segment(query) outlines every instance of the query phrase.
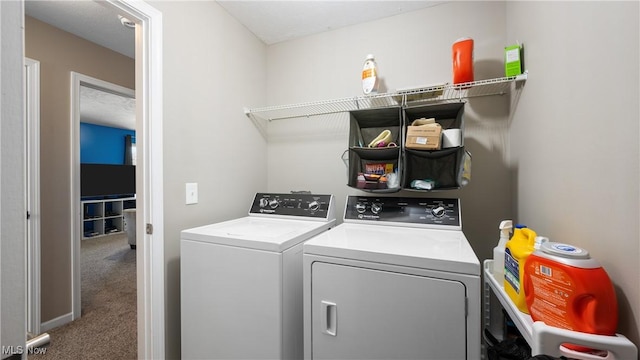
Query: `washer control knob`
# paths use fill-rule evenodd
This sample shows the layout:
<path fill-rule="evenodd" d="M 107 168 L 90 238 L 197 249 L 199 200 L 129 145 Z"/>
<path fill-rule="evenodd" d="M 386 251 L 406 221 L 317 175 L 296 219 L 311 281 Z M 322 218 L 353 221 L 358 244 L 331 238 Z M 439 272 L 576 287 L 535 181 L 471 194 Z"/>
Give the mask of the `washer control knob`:
<path fill-rule="evenodd" d="M 371 209 L 374 214 L 379 214 L 382 210 L 382 204 L 378 203 L 374 203 L 371 205 Z"/>
<path fill-rule="evenodd" d="M 259 204 L 260 208 L 264 208 L 264 207 L 268 206 L 269 200 L 265 198 L 261 198 L 259 201 Z"/>
<path fill-rule="evenodd" d="M 279 205 L 279 204 L 278 200 L 274 199 L 270 199 L 272 200 L 269 200 L 269 207 L 272 209 L 276 209 Z"/>
<path fill-rule="evenodd" d="M 318 202 L 319 201 L 313 201 L 308 204 L 308 208 L 313 211 L 315 211 L 319 209 L 320 205 Z"/>
<path fill-rule="evenodd" d="M 431 209 L 431 211 L 432 215 L 438 218 L 440 218 L 444 216 L 445 214 L 445 208 L 442 206 L 438 206 Z"/>
<path fill-rule="evenodd" d="M 366 205 L 365 205 L 361 203 L 357 203 L 355 207 L 357 212 L 360 213 L 364 213 L 366 210 Z"/>

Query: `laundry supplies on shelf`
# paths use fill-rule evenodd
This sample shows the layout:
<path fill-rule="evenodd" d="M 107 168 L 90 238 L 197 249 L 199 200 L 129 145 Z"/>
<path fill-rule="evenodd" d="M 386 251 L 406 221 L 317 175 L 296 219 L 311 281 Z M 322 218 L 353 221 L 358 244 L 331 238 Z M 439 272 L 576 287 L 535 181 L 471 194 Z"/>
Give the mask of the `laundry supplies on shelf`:
<path fill-rule="evenodd" d="M 379 82 L 377 64 L 374 55 L 370 54 L 366 57 L 362 72 L 362 79 L 363 93 L 366 95 L 375 94 L 378 92 Z"/>
<path fill-rule="evenodd" d="M 504 56 L 505 72 L 505 76 L 509 77 L 514 76 L 522 74 L 523 70 L 523 47 L 519 44 L 515 44 L 517 45 L 506 46 Z"/>
<path fill-rule="evenodd" d="M 401 173 L 401 142 L 402 138 L 401 133 L 402 129 L 401 125 L 402 117 L 401 110 L 397 108 L 356 111 L 350 113 L 350 120 L 348 176 L 348 186 L 372 192 L 394 192 L 400 190 L 398 178 Z"/>
<path fill-rule="evenodd" d="M 578 359 L 637 359 L 638 353 L 636 345 L 623 335 L 617 333 L 613 335 L 600 335 L 568 330 L 548 325 L 541 321 L 533 321 L 532 317 L 520 311 L 515 306 L 504 290 L 503 284 L 497 282 L 493 272 L 494 264 L 493 260 L 487 259 L 484 263 L 484 308 L 485 312 L 484 321 L 484 327 L 488 328 L 493 321 L 502 316 L 503 312 L 507 314 L 519 332 L 531 348 L 531 352 L 534 356 L 543 354 L 558 357 L 563 356 Z M 578 352 L 565 348 L 567 343 L 580 345 L 600 350 L 597 355 Z M 501 306 L 501 311 L 496 311 L 491 307 L 494 298 L 493 293 Z M 501 332 L 495 332 L 499 336 Z"/>
<path fill-rule="evenodd" d="M 449 103 L 435 105 L 350 111 L 350 125 L 348 159 L 348 186 L 372 192 L 395 192 L 405 189 L 423 192 L 427 191 L 456 189 L 467 184 L 470 180 L 471 156 L 464 148 L 463 121 L 464 103 Z M 452 134 L 447 148 L 441 148 L 443 131 Z"/>
<path fill-rule="evenodd" d="M 504 289 L 513 302 L 520 311 L 527 314 L 529 313 L 526 302 L 524 287 L 522 286 L 524 275 L 525 262 L 528 256 L 534 251 L 536 234 L 534 231 L 521 224 L 517 224 L 514 229 L 512 238 L 507 242 L 505 250 Z"/>
<path fill-rule="evenodd" d="M 472 82 L 474 81 L 474 70 L 473 66 L 474 56 L 474 40 L 470 38 L 462 38 L 453 43 L 452 50 L 453 76 L 453 83 L 456 84 Z"/>
<path fill-rule="evenodd" d="M 526 303 L 533 321 L 542 321 L 548 325 L 570 330 L 601 335 L 614 335 L 617 327 L 618 319 L 617 302 L 615 290 L 609 277 L 604 269 L 597 260 L 591 258 L 587 250 L 571 245 L 554 242 L 547 242 L 527 258 L 524 268 L 524 290 L 526 298 Z M 588 349 L 572 345 L 564 345 L 580 352 Z"/>
<path fill-rule="evenodd" d="M 499 227 L 500 231 L 499 241 L 497 245 L 493 250 L 493 255 L 494 265 L 493 271 L 495 276 L 499 283 L 504 283 L 504 278 L 505 250 L 506 244 L 509 240 L 509 237 L 513 227 L 512 220 L 505 220 L 500 223 Z"/>
<path fill-rule="evenodd" d="M 450 103 L 426 106 L 413 106 L 405 108 L 403 112 L 404 117 L 403 123 L 406 140 L 403 146 L 403 172 L 402 188 L 416 191 L 432 191 L 454 189 L 460 188 L 468 183 L 470 179 L 470 167 L 471 157 L 464 147 L 464 103 Z M 428 127 L 437 124 L 433 132 L 440 134 L 432 139 L 426 139 L 426 145 L 437 142 L 436 146 L 431 149 L 416 145 L 418 138 L 412 136 L 417 128 Z M 458 146 L 447 148 L 442 148 L 442 133 L 455 129 L 459 134 Z"/>

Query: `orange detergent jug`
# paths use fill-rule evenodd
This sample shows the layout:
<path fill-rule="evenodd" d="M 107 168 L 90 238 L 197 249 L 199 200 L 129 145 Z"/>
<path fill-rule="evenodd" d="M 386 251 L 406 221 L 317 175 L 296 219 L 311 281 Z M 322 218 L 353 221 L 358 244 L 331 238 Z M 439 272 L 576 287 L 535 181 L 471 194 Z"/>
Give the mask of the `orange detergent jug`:
<path fill-rule="evenodd" d="M 529 313 L 527 308 L 524 289 L 522 285 L 524 274 L 524 265 L 527 258 L 534 250 L 535 244 L 536 233 L 524 225 L 516 224 L 512 237 L 507 243 L 505 248 L 504 275 L 504 290 L 519 310 L 525 313 Z"/>
<path fill-rule="evenodd" d="M 474 81 L 473 59 L 474 41 L 470 38 L 462 38 L 453 43 L 452 50 L 453 72 L 453 83 L 456 84 L 470 82 Z"/>
<path fill-rule="evenodd" d="M 603 267 L 596 260 L 591 258 L 586 250 L 570 245 L 554 242 L 549 242 L 541 245 L 540 249 L 529 256 L 525 263 L 524 286 L 526 301 L 531 316 L 534 321 L 543 321 L 546 325 L 582 332 L 603 335 L 615 335 L 618 321 L 618 307 L 614 288 L 611 281 Z M 563 344 L 569 348 L 579 351 L 586 351 L 590 349 L 568 344 Z"/>

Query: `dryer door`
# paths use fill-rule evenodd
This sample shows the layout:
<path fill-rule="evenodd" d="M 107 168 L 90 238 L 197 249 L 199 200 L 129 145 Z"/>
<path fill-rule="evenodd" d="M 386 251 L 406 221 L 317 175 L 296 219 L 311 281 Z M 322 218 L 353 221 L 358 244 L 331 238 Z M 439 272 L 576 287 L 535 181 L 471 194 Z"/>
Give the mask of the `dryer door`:
<path fill-rule="evenodd" d="M 312 266 L 312 359 L 466 359 L 466 312 L 465 287 L 461 282 L 342 265 L 314 262 Z"/>

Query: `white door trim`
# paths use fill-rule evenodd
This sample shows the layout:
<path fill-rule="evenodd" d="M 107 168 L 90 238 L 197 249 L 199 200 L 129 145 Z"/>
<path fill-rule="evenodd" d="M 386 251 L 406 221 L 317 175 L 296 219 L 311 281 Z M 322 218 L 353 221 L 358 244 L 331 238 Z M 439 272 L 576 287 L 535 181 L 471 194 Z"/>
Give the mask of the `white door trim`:
<path fill-rule="evenodd" d="M 85 86 L 129 98 L 135 98 L 135 91 L 130 89 L 82 74 L 71 71 L 71 93 L 70 97 L 71 101 L 71 122 L 70 127 L 72 132 L 71 141 L 71 157 L 72 161 L 71 168 L 71 212 L 72 224 L 71 249 L 72 277 L 71 281 L 72 301 L 72 321 L 81 317 L 81 240 L 83 232 L 83 210 L 81 205 L 80 168 L 80 90 L 81 86 Z"/>
<path fill-rule="evenodd" d="M 137 129 L 141 129 L 143 134 L 142 138 L 136 137 L 136 145 L 138 157 L 136 176 L 137 185 L 140 189 L 144 181 L 144 193 L 137 195 L 137 208 L 136 223 L 145 225 L 137 227 L 137 269 L 138 359 L 165 359 L 165 269 L 164 246 L 163 195 L 163 73 L 162 13 L 143 1 L 127 0 L 107 0 L 107 3 L 120 10 L 124 16 L 136 23 L 136 107 Z M 148 226 L 153 231 L 144 231 Z"/>
<path fill-rule="evenodd" d="M 41 322 L 40 311 L 41 307 L 40 288 L 40 230 L 41 224 L 40 195 L 40 94 L 40 62 L 29 58 L 25 58 L 25 97 L 26 101 L 25 112 L 27 127 L 27 147 L 26 151 L 27 157 L 26 167 L 27 171 L 27 210 L 29 214 L 27 222 L 27 332 L 33 335 L 40 335 Z"/>
<path fill-rule="evenodd" d="M 117 9 L 119 13 L 136 23 L 135 64 L 136 129 L 139 133 L 136 137 L 137 158 L 136 175 L 136 187 L 143 190 L 136 194 L 136 204 L 137 242 L 137 289 L 138 359 L 163 359 L 165 355 L 165 280 L 163 198 L 163 140 L 162 39 L 162 13 L 143 1 L 129 0 L 108 0 L 105 2 L 99 1 L 100 4 Z M 72 185 L 72 194 L 77 194 L 77 201 L 72 202 L 72 221 L 79 221 L 79 185 Z M 79 225 L 75 224 L 71 232 L 76 232 L 72 237 L 78 236 Z M 80 178 L 72 173 L 72 183 Z"/>

